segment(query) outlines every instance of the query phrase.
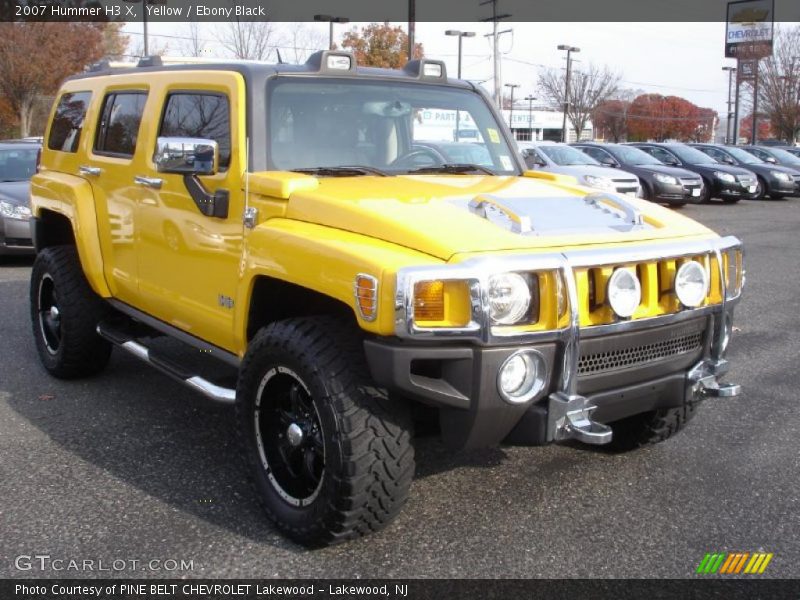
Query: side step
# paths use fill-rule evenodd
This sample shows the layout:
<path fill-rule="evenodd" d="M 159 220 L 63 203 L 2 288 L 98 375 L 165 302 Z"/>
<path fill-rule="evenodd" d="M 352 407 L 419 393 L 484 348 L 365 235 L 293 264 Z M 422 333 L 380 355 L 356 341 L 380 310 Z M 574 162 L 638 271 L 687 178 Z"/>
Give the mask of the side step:
<path fill-rule="evenodd" d="M 143 361 L 170 377 L 194 389 L 213 401 L 225 404 L 234 404 L 236 397 L 235 389 L 221 387 L 199 376 L 184 370 L 181 366 L 166 358 L 154 355 L 150 349 L 126 333 L 102 322 L 96 328 L 98 335 Z"/>

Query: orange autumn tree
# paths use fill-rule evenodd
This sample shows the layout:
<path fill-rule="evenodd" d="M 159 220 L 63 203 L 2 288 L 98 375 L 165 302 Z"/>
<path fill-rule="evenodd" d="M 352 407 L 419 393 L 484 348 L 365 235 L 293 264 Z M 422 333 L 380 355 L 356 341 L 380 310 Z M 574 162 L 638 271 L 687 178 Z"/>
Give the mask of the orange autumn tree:
<path fill-rule="evenodd" d="M 345 33 L 342 44 L 343 48 L 351 50 L 355 55 L 358 64 L 362 66 L 389 68 L 402 68 L 408 61 L 408 34 L 399 26 L 392 27 L 386 22 L 382 24 L 373 23 L 364 27 L 359 31 L 355 28 Z M 424 57 L 424 50 L 422 44 L 417 43 L 414 47 L 413 58 L 418 59 Z"/>
<path fill-rule="evenodd" d="M 12 22 L 0 24 L 0 95 L 8 109 L 15 117 L 21 138 L 30 135 L 33 115 L 39 100 L 43 97 L 54 94 L 62 80 L 69 75 L 82 71 L 87 65 L 97 60 L 107 53 L 118 53 L 124 45 L 124 39 L 120 38 L 119 24 L 88 23 Z"/>

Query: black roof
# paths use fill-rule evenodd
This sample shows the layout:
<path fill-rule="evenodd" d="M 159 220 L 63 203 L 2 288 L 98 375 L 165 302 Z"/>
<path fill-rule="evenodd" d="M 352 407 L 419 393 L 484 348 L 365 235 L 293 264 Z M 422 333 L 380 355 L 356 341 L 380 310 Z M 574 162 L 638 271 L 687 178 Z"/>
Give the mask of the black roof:
<path fill-rule="evenodd" d="M 106 60 L 91 65 L 87 71 L 71 76 L 67 80 L 78 80 L 115 74 L 138 74 L 151 72 L 209 70 L 220 70 L 238 72 L 248 81 L 261 80 L 274 75 L 310 75 L 344 77 L 365 77 L 385 79 L 412 80 L 427 83 L 444 84 L 471 89 L 476 87 L 467 81 L 448 78 L 445 65 L 442 61 L 427 59 L 409 61 L 402 69 L 393 69 L 357 66 L 355 56 L 349 52 L 335 51 L 318 51 L 302 64 L 277 63 L 273 64 L 260 61 L 238 60 L 203 61 L 165 64 L 159 56 L 142 58 L 136 66 L 116 66 Z M 326 67 L 328 55 L 351 57 L 351 69 L 337 69 Z M 424 67 L 426 63 L 441 65 L 442 77 L 433 77 L 425 74 Z"/>

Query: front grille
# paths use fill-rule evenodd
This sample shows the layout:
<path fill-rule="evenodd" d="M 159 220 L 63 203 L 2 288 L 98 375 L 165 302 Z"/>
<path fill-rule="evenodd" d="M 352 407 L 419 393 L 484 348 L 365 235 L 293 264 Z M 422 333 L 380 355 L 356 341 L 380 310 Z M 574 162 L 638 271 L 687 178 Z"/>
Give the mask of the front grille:
<path fill-rule="evenodd" d="M 703 342 L 703 333 L 699 332 L 653 343 L 580 356 L 579 360 L 578 375 L 590 375 L 641 366 L 681 355 L 698 351 L 701 347 Z"/>
<path fill-rule="evenodd" d="M 625 179 L 612 179 L 613 183 L 615 184 L 615 188 L 618 193 L 634 193 L 638 192 L 639 186 L 637 180 Z"/>
<path fill-rule="evenodd" d="M 741 176 L 737 176 L 738 181 L 743 185 L 747 186 L 748 185 L 756 185 L 756 179 L 749 176 L 745 176 L 739 175 Z"/>
<path fill-rule="evenodd" d="M 701 186 L 702 183 L 700 179 L 679 179 L 680 182 L 683 186 L 688 187 L 697 187 Z"/>

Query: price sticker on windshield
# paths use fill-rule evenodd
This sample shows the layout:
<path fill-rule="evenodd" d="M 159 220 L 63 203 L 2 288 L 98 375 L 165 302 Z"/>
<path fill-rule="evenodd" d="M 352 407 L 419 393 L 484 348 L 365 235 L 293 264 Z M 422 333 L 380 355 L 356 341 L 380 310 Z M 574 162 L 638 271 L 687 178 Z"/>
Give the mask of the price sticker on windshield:
<path fill-rule="evenodd" d="M 493 128 L 488 128 L 487 131 L 491 142 L 495 144 L 500 144 L 500 138 L 499 134 L 497 130 Z"/>

